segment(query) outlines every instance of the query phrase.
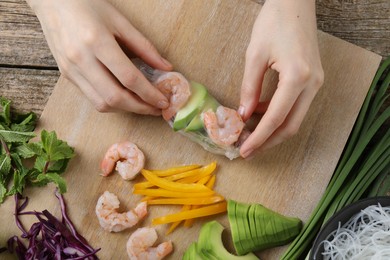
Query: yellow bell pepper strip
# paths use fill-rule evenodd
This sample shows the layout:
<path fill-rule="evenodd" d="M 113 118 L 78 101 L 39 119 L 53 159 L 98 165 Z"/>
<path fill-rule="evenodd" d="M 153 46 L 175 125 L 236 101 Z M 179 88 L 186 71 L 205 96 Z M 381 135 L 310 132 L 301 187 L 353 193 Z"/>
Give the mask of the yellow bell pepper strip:
<path fill-rule="evenodd" d="M 183 183 L 193 183 L 198 181 L 204 177 L 209 175 L 214 172 L 215 168 L 216 168 L 216 164 L 213 164 L 213 163 L 205 167 L 205 171 L 197 175 L 191 176 L 178 180 L 178 182 Z"/>
<path fill-rule="evenodd" d="M 146 196 L 142 198 L 141 201 L 141 202 L 145 202 L 146 200 L 146 202 L 150 200 L 156 199 L 159 197 L 148 196 Z"/>
<path fill-rule="evenodd" d="M 186 165 L 184 166 L 180 166 L 163 170 L 151 170 L 154 174 L 160 177 L 163 177 L 173 175 L 175 174 L 184 172 L 199 168 L 202 166 L 200 165 Z"/>
<path fill-rule="evenodd" d="M 167 235 L 171 233 L 179 226 L 182 221 L 175 221 L 177 222 L 173 222 L 170 227 L 166 233 L 166 235 Z M 197 183 L 201 184 L 205 184 L 210 180 L 211 176 L 209 175 L 202 178 L 202 179 L 197 182 Z M 183 205 L 182 209 L 180 210 L 183 211 L 189 210 L 191 209 L 191 205 Z M 186 221 L 188 221 L 187 219 Z"/>
<path fill-rule="evenodd" d="M 157 218 L 153 219 L 152 222 L 153 225 L 156 225 L 169 223 L 187 219 L 196 218 L 213 215 L 221 213 L 226 212 L 227 208 L 227 204 L 226 201 L 222 202 L 196 209 L 193 209 L 172 214 Z"/>
<path fill-rule="evenodd" d="M 208 197 L 213 195 L 216 193 L 212 190 L 210 190 L 202 192 L 185 192 L 173 191 L 162 189 L 135 189 L 134 191 L 133 189 L 133 194 L 138 194 L 147 196 L 158 197 L 168 197 L 185 198 L 204 197 Z"/>
<path fill-rule="evenodd" d="M 170 234 L 171 233 L 179 226 L 182 221 L 182 220 L 174 222 L 173 222 L 170 227 L 166 233 L 166 235 Z M 183 206 L 181 211 L 186 211 L 191 209 L 191 206 L 189 205 L 185 205 Z"/>
<path fill-rule="evenodd" d="M 207 183 L 210 179 L 212 176 L 208 175 L 210 176 L 206 176 L 202 178 L 198 181 L 197 182 L 198 184 L 202 184 L 203 185 Z M 213 176 L 215 176 L 214 174 Z M 207 188 L 207 185 L 206 186 Z"/>
<path fill-rule="evenodd" d="M 219 195 L 215 195 L 215 196 L 206 197 L 192 198 L 172 198 L 164 199 L 166 198 L 148 200 L 148 205 L 207 205 L 216 203 L 224 200 L 224 197 L 223 197 Z"/>
<path fill-rule="evenodd" d="M 142 170 L 141 172 L 144 177 L 151 183 L 154 185 L 167 190 L 181 192 L 195 193 L 196 192 L 205 192 L 212 191 L 204 185 L 195 183 L 179 183 L 171 181 L 169 181 L 163 178 L 157 176 L 150 172 L 146 170 Z"/>
<path fill-rule="evenodd" d="M 214 174 L 207 183 L 206 186 L 211 189 L 215 188 L 214 187 L 215 181 L 216 181 L 216 177 Z M 185 221 L 183 225 L 188 228 L 192 226 L 194 221 L 194 219 L 189 219 L 185 220 Z M 196 209 L 200 207 L 199 205 L 195 205 L 190 208 L 192 209 Z"/>
<path fill-rule="evenodd" d="M 195 169 L 180 173 L 169 176 L 164 178 L 166 180 L 173 181 L 193 176 L 197 176 L 201 177 L 209 175 L 214 171 L 216 167 L 216 163 L 214 162 L 204 167 Z M 143 182 L 135 184 L 133 188 L 138 189 L 153 187 L 154 185 L 148 181 L 144 182 Z M 185 182 L 188 183 L 192 183 L 190 182 Z M 196 181 L 191 181 L 194 182 Z"/>

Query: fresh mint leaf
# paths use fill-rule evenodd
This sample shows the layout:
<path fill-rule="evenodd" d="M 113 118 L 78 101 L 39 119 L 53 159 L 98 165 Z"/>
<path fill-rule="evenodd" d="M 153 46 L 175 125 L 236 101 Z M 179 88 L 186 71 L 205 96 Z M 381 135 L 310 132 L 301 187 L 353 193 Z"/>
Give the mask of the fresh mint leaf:
<path fill-rule="evenodd" d="M 21 157 L 25 159 L 28 158 L 30 158 L 36 155 L 36 153 L 30 147 L 30 146 L 25 143 L 23 143 L 20 145 L 15 147 L 13 150 L 15 152 Z"/>
<path fill-rule="evenodd" d="M 43 146 L 41 142 L 36 142 L 32 143 L 28 143 L 26 144 L 30 150 L 32 150 L 35 154 L 39 156 L 39 155 L 43 155 L 44 153 Z"/>
<path fill-rule="evenodd" d="M 4 140 L 4 141 L 8 143 L 17 142 L 28 142 L 31 138 L 35 137 L 35 134 L 32 132 L 21 132 L 3 129 L 0 129 L 0 138 Z"/>
<path fill-rule="evenodd" d="M 37 180 L 39 182 L 52 182 L 56 184 L 59 189 L 60 193 L 65 193 L 67 189 L 65 180 L 58 174 L 56 173 L 49 173 L 45 174 L 42 174 L 38 175 Z"/>
<path fill-rule="evenodd" d="M 64 172 L 69 162 L 70 158 L 74 156 L 74 150 L 65 142 L 58 139 L 56 133 L 43 130 L 41 133 L 41 141 L 28 143 L 35 137 L 34 130 L 38 119 L 36 114 L 32 112 L 25 114 L 11 113 L 11 101 L 5 98 L 0 96 L 0 139 L 1 143 L 0 148 L 0 205 L 6 197 L 17 193 L 21 194 L 26 186 L 43 186 L 50 182 L 54 182 L 59 188 L 61 192 L 65 192 L 66 188 L 65 181 L 58 175 Z"/>
<path fill-rule="evenodd" d="M 47 157 L 44 155 L 40 156 L 37 156 L 34 164 L 34 169 L 38 170 L 39 172 L 43 172 L 47 161 Z"/>
<path fill-rule="evenodd" d="M 13 122 L 10 127 L 12 131 L 30 132 L 34 131 L 37 121 L 37 117 L 35 113 L 32 112 L 27 114 L 17 116 Z"/>
<path fill-rule="evenodd" d="M 9 175 L 11 168 L 11 160 L 9 156 L 5 154 L 1 154 L 3 155 L 0 155 L 0 180 L 6 179 L 4 178 Z"/>
<path fill-rule="evenodd" d="M 0 105 L 2 109 L 2 111 L 0 114 L 0 122 L 2 122 L 6 124 L 4 125 L 9 125 L 11 122 L 11 116 L 10 109 L 11 101 L 5 98 L 0 96 Z"/>
<path fill-rule="evenodd" d="M 66 169 L 69 161 L 71 159 L 62 159 L 64 160 L 59 160 L 54 162 L 49 165 L 47 172 L 57 172 L 59 174 L 63 173 Z"/>
<path fill-rule="evenodd" d="M 26 172 L 17 170 L 15 172 L 14 170 L 13 181 L 13 185 L 10 190 L 5 194 L 8 196 L 13 195 L 18 193 L 21 194 L 23 193 L 23 190 L 25 186 L 25 179 L 27 175 Z"/>
<path fill-rule="evenodd" d="M 6 188 L 4 183 L 0 182 L 0 204 L 3 203 L 7 193 L 7 188 Z"/>
<path fill-rule="evenodd" d="M 55 161 L 64 159 L 71 158 L 74 156 L 74 152 L 72 148 L 65 142 L 61 140 L 57 139 L 57 135 L 54 131 L 50 132 L 43 130 L 42 129 L 41 136 L 41 140 L 43 147 L 43 148 L 46 152 L 50 161 Z"/>

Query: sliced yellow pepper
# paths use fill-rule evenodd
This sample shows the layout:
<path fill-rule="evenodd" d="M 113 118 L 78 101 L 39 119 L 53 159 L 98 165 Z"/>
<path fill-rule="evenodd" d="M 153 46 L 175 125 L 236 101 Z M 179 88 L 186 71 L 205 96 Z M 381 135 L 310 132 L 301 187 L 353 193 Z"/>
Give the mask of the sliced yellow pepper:
<path fill-rule="evenodd" d="M 182 221 L 175 221 L 177 222 L 173 222 L 170 227 L 166 233 L 166 235 L 170 234 L 171 233 L 179 226 Z M 202 178 L 202 179 L 198 181 L 199 184 L 203 184 L 207 183 L 210 179 L 211 176 L 209 175 Z M 191 209 L 191 205 L 184 205 L 181 210 L 182 211 L 190 210 Z M 190 220 L 186 220 L 186 222 L 188 221 Z M 192 225 L 192 222 L 191 223 Z"/>
<path fill-rule="evenodd" d="M 145 170 L 141 170 L 142 175 L 151 183 L 154 185 L 164 189 L 172 191 L 185 192 L 203 192 L 212 191 L 204 185 L 195 183 L 179 183 L 167 180 L 163 178 L 159 177 L 155 175 L 149 171 Z"/>
<path fill-rule="evenodd" d="M 185 192 L 173 191 L 162 189 L 135 189 L 134 191 L 133 189 L 133 194 L 138 194 L 147 196 L 158 197 L 174 197 L 179 198 L 208 197 L 214 195 L 215 193 L 214 191 L 210 190 L 202 192 Z"/>
<path fill-rule="evenodd" d="M 163 177 L 173 175 L 175 174 L 184 172 L 199 168 L 202 166 L 200 165 L 186 165 L 184 166 L 180 166 L 163 170 L 151 170 L 153 173 L 160 177 Z"/>
<path fill-rule="evenodd" d="M 175 174 L 164 178 L 165 180 L 174 181 L 188 177 L 194 176 L 198 176 L 201 177 L 209 175 L 214 171 L 216 167 L 216 163 L 214 162 L 204 167 L 186 171 L 181 173 Z M 154 186 L 151 182 L 147 181 L 135 184 L 134 187 L 136 189 L 148 188 Z M 192 183 L 190 182 L 184 182 L 187 183 Z"/>
<path fill-rule="evenodd" d="M 227 204 L 226 201 L 208 206 L 203 207 L 201 208 L 188 210 L 173 214 L 153 219 L 152 222 L 153 226 L 154 225 L 164 224 L 183 220 L 194 218 L 196 218 L 213 215 L 220 213 L 226 212 L 227 208 Z"/>
<path fill-rule="evenodd" d="M 208 188 L 213 189 L 216 179 L 216 177 L 214 174 L 209 180 L 206 185 Z M 194 221 L 194 219 L 189 219 L 185 220 L 185 221 L 183 225 L 188 228 L 192 226 Z M 196 209 L 200 207 L 201 206 L 195 205 L 190 208 L 192 209 Z"/>
<path fill-rule="evenodd" d="M 199 205 L 204 205 L 213 204 L 224 200 L 224 197 L 223 197 L 219 195 L 215 195 L 215 196 L 206 197 L 190 198 L 172 198 L 164 199 L 166 198 L 156 199 L 152 199 L 147 201 L 148 205 Z"/>
<path fill-rule="evenodd" d="M 158 198 L 159 197 L 148 196 L 146 196 L 142 198 L 141 201 L 142 202 L 148 201 L 151 200 Z"/>
<path fill-rule="evenodd" d="M 166 233 L 166 235 L 170 234 L 171 233 L 175 230 L 177 226 L 179 226 L 182 221 L 175 221 L 177 222 L 173 222 L 170 227 Z M 185 205 L 183 206 L 181 211 L 186 211 L 191 209 L 191 206 L 189 205 Z"/>
<path fill-rule="evenodd" d="M 205 170 L 199 174 L 197 175 L 191 176 L 178 180 L 178 182 L 183 183 L 193 183 L 198 181 L 204 177 L 209 175 L 214 172 L 214 171 L 216 168 L 216 163 L 214 162 L 204 167 Z"/>

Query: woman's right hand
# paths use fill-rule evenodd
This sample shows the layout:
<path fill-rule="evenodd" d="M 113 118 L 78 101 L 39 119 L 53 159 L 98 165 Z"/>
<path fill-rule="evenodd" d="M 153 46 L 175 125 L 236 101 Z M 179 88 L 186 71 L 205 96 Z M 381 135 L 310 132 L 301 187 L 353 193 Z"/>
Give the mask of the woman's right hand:
<path fill-rule="evenodd" d="M 92 1 L 86 0 L 27 0 L 39 19 L 48 44 L 62 74 L 79 87 L 82 91 L 91 101 L 97 110 L 101 112 L 120 111 L 126 111 L 142 114 L 161 115 L 161 110 L 169 105 L 167 98 L 156 88 L 152 86 L 142 74 L 132 63 L 120 46 L 120 43 L 150 65 L 161 70 L 172 70 L 172 65 L 161 56 L 151 42 L 144 37 L 118 10 L 105 0 L 96 0 Z"/>

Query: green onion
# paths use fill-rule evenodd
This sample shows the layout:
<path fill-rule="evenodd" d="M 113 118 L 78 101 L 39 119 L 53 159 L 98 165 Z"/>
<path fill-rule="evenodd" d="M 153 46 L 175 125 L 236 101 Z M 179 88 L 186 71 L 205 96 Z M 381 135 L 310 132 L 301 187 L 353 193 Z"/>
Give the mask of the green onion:
<path fill-rule="evenodd" d="M 363 196 L 375 179 L 378 176 L 384 171 L 388 170 L 390 166 L 390 131 L 388 128 L 385 134 L 379 138 L 373 143 L 372 139 L 378 131 L 386 122 L 390 117 L 390 107 L 386 108 L 383 112 L 380 112 L 381 108 L 390 95 L 386 95 L 390 81 L 390 57 L 383 62 L 377 73 L 372 83 L 354 126 L 344 151 L 325 192 L 309 219 L 298 236 L 291 244 L 281 259 L 300 259 L 309 251 L 317 233 L 325 222 L 336 212 L 347 205 L 358 200 Z M 382 84 L 379 84 L 379 80 L 384 77 Z"/>

